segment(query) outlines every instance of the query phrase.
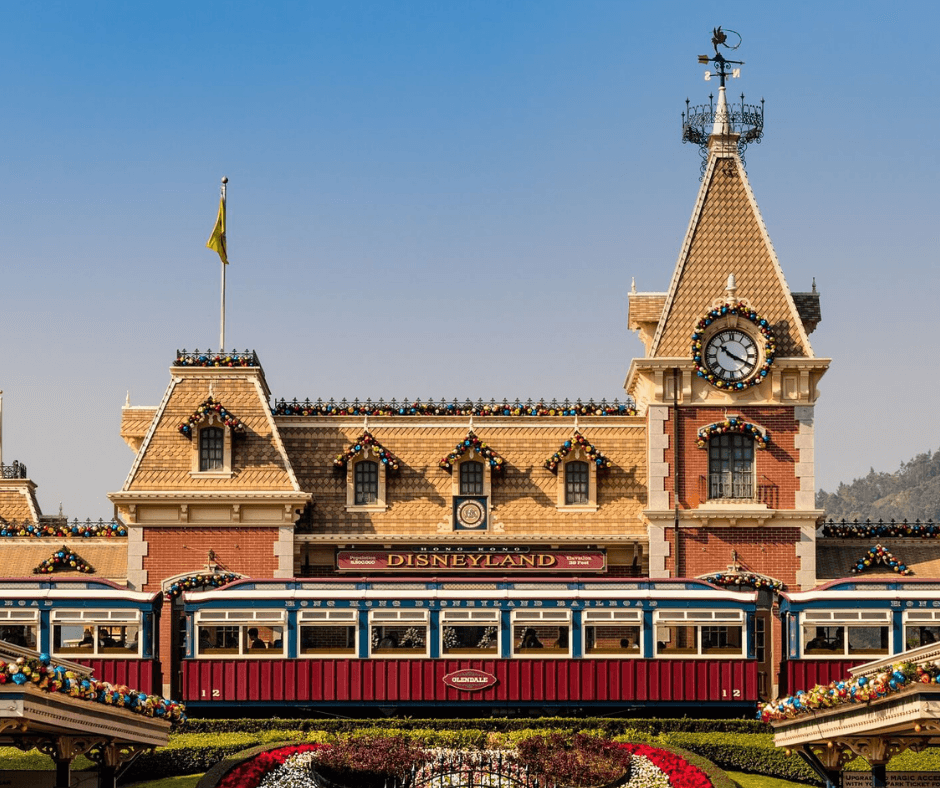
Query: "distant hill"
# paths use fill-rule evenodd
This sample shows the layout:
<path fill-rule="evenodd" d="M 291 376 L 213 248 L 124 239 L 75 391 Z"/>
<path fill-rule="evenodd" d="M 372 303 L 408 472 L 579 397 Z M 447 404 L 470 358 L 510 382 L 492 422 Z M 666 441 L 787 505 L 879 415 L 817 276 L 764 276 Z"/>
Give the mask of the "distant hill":
<path fill-rule="evenodd" d="M 848 484 L 842 482 L 833 494 L 820 489 L 816 496 L 817 508 L 824 509 L 828 518 L 852 520 L 859 519 L 909 521 L 930 519 L 940 523 L 940 452 L 934 453 L 928 451 L 901 465 L 898 471 L 892 473 L 880 472 L 871 469 L 867 476 L 859 478 Z"/>

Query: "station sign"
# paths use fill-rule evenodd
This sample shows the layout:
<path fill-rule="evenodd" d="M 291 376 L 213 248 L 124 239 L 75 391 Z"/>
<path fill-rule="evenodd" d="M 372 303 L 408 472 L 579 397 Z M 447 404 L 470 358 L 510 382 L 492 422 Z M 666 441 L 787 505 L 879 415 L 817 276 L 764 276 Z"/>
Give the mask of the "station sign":
<path fill-rule="evenodd" d="M 604 572 L 606 568 L 606 553 L 601 550 L 547 550 L 529 549 L 521 552 L 459 551 L 461 552 L 414 550 L 338 550 L 336 560 L 338 571 L 374 572 L 378 571 L 401 572 L 415 571 L 428 572 L 577 572 Z"/>
<path fill-rule="evenodd" d="M 497 684 L 499 679 L 494 675 L 477 669 L 463 669 L 444 675 L 442 679 L 445 685 L 457 690 L 467 692 L 473 692 L 489 688 Z"/>

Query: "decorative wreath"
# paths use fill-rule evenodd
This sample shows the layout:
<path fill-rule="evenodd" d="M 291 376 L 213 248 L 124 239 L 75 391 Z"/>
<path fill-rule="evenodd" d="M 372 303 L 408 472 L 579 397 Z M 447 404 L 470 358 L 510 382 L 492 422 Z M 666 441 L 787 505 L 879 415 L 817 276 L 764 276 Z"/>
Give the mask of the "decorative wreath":
<path fill-rule="evenodd" d="M 94 568 L 67 546 L 64 545 L 58 550 L 32 570 L 34 574 L 50 574 L 57 571 L 64 571 L 73 570 L 85 573 L 94 573 Z"/>
<path fill-rule="evenodd" d="M 164 593 L 165 600 L 171 600 L 177 598 L 185 591 L 206 587 L 217 588 L 228 584 L 236 580 L 241 579 L 241 575 L 230 573 L 215 574 L 207 573 L 178 578 Z"/>
<path fill-rule="evenodd" d="M 452 471 L 454 463 L 460 459 L 465 453 L 476 451 L 487 461 L 494 472 L 500 472 L 504 469 L 505 463 L 504 459 L 496 453 L 471 430 L 463 441 L 457 444 L 453 451 L 445 457 L 441 459 L 439 464 L 442 469 Z"/>
<path fill-rule="evenodd" d="M 605 470 L 612 467 L 612 462 L 593 445 L 579 432 L 575 432 L 571 438 L 565 441 L 553 455 L 544 461 L 544 466 L 550 471 L 557 472 L 558 467 L 569 453 L 576 448 L 582 449 L 590 461 L 594 462 L 598 470 Z"/>
<path fill-rule="evenodd" d="M 181 434 L 190 439 L 193 435 L 196 427 L 210 419 L 215 414 L 233 433 L 244 433 L 244 424 L 236 417 L 224 408 L 219 401 L 210 396 L 183 422 L 179 424 L 178 429 Z"/>
<path fill-rule="evenodd" d="M 879 564 L 883 564 L 891 568 L 895 572 L 902 575 L 911 575 L 913 572 L 905 564 L 901 562 L 889 551 L 881 545 L 878 544 L 868 549 L 867 553 L 862 556 L 851 569 L 852 574 L 857 574 L 862 572 L 867 568 Z"/>
<path fill-rule="evenodd" d="M 376 454 L 383 465 L 390 471 L 399 471 L 399 460 L 378 443 L 369 431 L 365 431 L 361 436 L 342 453 L 336 456 L 334 460 L 334 466 L 338 468 L 345 468 L 350 460 L 362 452 L 366 452 L 370 449 Z"/>
<path fill-rule="evenodd" d="M 737 417 L 730 417 L 723 421 L 710 424 L 699 429 L 697 433 L 697 448 L 705 448 L 709 440 L 714 436 L 731 433 L 748 435 L 753 438 L 758 449 L 766 449 L 768 445 L 770 432 L 752 423 L 743 420 Z"/>
<path fill-rule="evenodd" d="M 743 301 L 728 302 L 709 311 L 698 323 L 692 335 L 692 354 L 697 375 L 718 388 L 733 390 L 742 390 L 759 384 L 764 380 L 775 357 L 776 343 L 770 324 Z M 733 316 L 737 316 L 748 320 L 754 324 L 764 339 L 764 361 L 752 377 L 745 381 L 735 382 L 727 382 L 715 377 L 702 362 L 703 337 L 707 328 L 716 321 Z"/>
<path fill-rule="evenodd" d="M 760 575 L 748 572 L 730 573 L 717 573 L 701 578 L 706 582 L 724 587 L 737 586 L 746 586 L 761 589 L 765 588 L 777 593 L 783 590 L 784 586 L 782 582 Z"/>

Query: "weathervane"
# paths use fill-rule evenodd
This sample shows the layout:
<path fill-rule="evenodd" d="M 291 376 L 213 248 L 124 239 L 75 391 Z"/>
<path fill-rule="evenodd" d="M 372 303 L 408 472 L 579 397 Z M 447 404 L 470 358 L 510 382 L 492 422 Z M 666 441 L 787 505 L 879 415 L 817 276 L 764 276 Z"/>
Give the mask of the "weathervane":
<path fill-rule="evenodd" d="M 729 66 L 738 66 L 743 65 L 744 61 L 727 60 L 719 50 L 719 45 L 730 51 L 737 50 L 743 39 L 735 30 L 723 31 L 721 25 L 713 29 L 712 42 L 715 52 L 714 58 L 704 55 L 698 55 L 698 62 L 702 64 L 715 63 L 716 70 L 714 74 L 710 71 L 706 71 L 704 77 L 706 81 L 710 81 L 713 76 L 717 76 L 720 80 L 720 86 L 725 87 L 726 77 L 740 78 L 740 68 L 729 68 Z M 737 43 L 732 46 L 727 43 L 727 33 L 731 33 L 737 37 Z"/>
<path fill-rule="evenodd" d="M 686 98 L 686 111 L 682 113 L 683 132 L 682 143 L 690 142 L 698 146 L 702 157 L 701 176 L 704 177 L 709 158 L 709 140 L 714 135 L 720 135 L 726 139 L 736 137 L 736 146 L 743 166 L 747 144 L 761 142 L 763 132 L 764 100 L 758 105 L 744 104 L 744 93 L 740 97 L 740 104 L 734 105 L 727 103 L 724 92 L 727 78 L 738 78 L 743 61 L 729 60 L 721 53 L 720 47 L 732 52 L 741 45 L 742 37 L 737 31 L 725 30 L 720 26 L 713 28 L 711 41 L 715 52 L 714 56 L 698 55 L 699 64 L 714 64 L 715 71 L 705 71 L 705 80 L 709 81 L 716 76 L 721 83 L 717 105 L 714 94 L 709 96 L 709 104 L 692 106 Z M 736 37 L 734 45 L 728 43 L 729 33 Z"/>

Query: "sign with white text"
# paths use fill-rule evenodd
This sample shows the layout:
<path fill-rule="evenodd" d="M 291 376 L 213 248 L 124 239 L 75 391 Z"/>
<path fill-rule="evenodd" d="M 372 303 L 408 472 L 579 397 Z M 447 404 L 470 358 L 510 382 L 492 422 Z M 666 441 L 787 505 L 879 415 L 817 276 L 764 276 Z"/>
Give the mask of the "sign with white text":
<path fill-rule="evenodd" d="M 940 788 L 940 772 L 886 772 L 886 788 Z M 872 788 L 872 777 L 871 772 L 843 772 L 842 779 L 842 788 Z"/>
<path fill-rule="evenodd" d="M 440 552 L 377 550 L 339 550 L 337 554 L 337 570 L 342 571 L 354 571 L 373 572 L 377 571 L 470 572 L 603 572 L 606 568 L 606 554 L 602 551 L 545 551 L 535 550 L 517 553 L 493 552 Z"/>

